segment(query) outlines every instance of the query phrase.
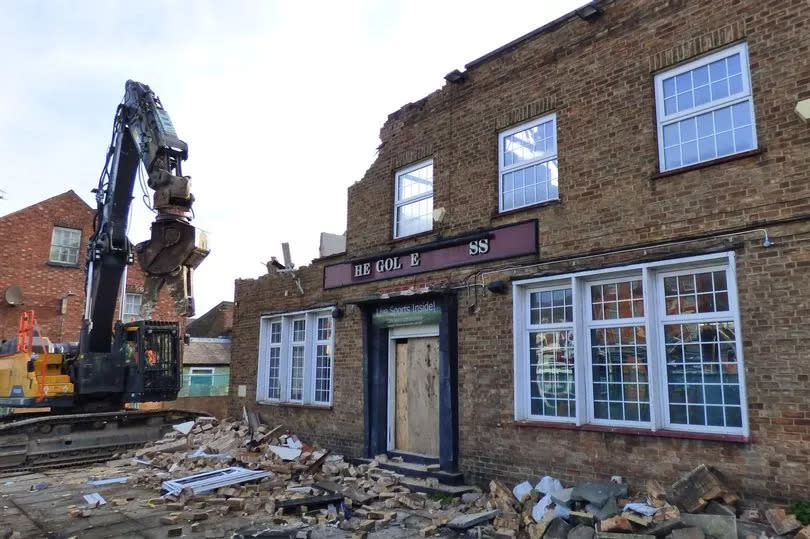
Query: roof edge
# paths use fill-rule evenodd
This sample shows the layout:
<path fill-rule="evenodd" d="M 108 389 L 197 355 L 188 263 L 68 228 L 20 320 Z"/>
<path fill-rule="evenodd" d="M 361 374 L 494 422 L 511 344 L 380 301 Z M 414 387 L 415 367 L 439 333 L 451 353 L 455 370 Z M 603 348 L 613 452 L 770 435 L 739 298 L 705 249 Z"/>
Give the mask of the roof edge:
<path fill-rule="evenodd" d="M 596 6 L 603 3 L 603 0 L 591 0 L 591 1 L 537 28 L 494 50 L 489 52 L 478 58 L 464 65 L 465 70 L 477 67 L 504 54 L 513 50 L 524 43 L 540 35 L 554 31 L 573 17 L 586 6 Z"/>
<path fill-rule="evenodd" d="M 10 217 L 27 210 L 37 205 L 47 203 L 51 201 L 62 197 L 69 196 L 80 202 L 86 209 L 92 212 L 96 211 L 72 189 L 33 203 L 7 214 L 0 216 L 0 220 Z"/>

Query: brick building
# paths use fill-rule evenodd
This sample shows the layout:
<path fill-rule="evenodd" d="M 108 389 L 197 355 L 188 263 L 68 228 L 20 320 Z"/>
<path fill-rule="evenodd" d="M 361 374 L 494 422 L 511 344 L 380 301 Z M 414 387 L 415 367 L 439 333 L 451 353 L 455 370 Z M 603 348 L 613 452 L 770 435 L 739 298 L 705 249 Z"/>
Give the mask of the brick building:
<path fill-rule="evenodd" d="M 670 482 L 703 461 L 718 467 L 747 495 L 810 497 L 810 376 L 807 273 L 810 268 L 810 127 L 793 110 L 810 96 L 810 13 L 802 3 L 725 0 L 598 0 L 449 73 L 443 88 L 391 114 L 381 129 L 379 155 L 362 179 L 349 188 L 346 253 L 316 260 L 293 275 L 284 272 L 237 282 L 231 381 L 232 414 L 247 404 L 308 438 L 355 456 L 416 453 L 438 462 L 449 480 L 458 470 L 475 480 L 494 476 L 520 480 L 548 473 L 568 481 L 619 474 L 634 480 L 654 478 Z"/>
<path fill-rule="evenodd" d="M 10 287 L 18 287 L 22 297 L 22 305 L 10 305 L 4 297 L 0 297 L 0 340 L 16 336 L 19 314 L 24 310 L 34 310 L 43 333 L 55 342 L 78 341 L 85 298 L 85 266 L 86 244 L 92 232 L 95 210 L 86 204 L 74 191 L 71 190 L 17 211 L 0 217 L 0 286 L 0 290 L 5 294 Z M 144 277 L 136 263 L 128 267 L 127 276 L 126 303 L 122 315 L 129 320 L 139 317 L 141 295 L 143 291 Z M 175 321 L 179 319 L 168 296 L 163 290 L 154 315 L 155 319 Z"/>

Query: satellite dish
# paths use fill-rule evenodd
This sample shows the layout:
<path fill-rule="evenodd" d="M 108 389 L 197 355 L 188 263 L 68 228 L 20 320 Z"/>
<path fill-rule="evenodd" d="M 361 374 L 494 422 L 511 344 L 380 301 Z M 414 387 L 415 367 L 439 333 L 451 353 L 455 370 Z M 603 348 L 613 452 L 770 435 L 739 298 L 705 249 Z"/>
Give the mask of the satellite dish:
<path fill-rule="evenodd" d="M 6 289 L 4 294 L 4 298 L 7 304 L 13 306 L 22 304 L 23 297 L 22 292 L 19 286 L 13 285 Z"/>

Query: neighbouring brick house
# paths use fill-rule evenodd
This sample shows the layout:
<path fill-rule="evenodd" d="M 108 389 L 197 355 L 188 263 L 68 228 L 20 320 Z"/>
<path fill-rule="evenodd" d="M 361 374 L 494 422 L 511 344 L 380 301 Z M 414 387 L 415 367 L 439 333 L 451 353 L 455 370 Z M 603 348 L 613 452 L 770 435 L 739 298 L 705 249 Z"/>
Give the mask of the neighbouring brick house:
<path fill-rule="evenodd" d="M 92 233 L 95 211 L 73 191 L 69 191 L 0 217 L 0 290 L 4 295 L 10 287 L 18 287 L 21 292 L 22 305 L 9 305 L 4 296 L 0 298 L 0 340 L 16 336 L 19 317 L 23 310 L 34 310 L 43 333 L 55 342 L 78 342 L 85 299 L 85 258 L 87 241 Z M 139 317 L 141 295 L 143 291 L 144 276 L 137 264 L 128 266 L 125 308 L 122 314 L 127 321 Z M 178 321 L 173 305 L 165 291 L 161 291 L 160 300 L 153 316 L 156 320 Z"/>
<path fill-rule="evenodd" d="M 237 415 L 245 404 L 309 439 L 360 458 L 386 452 L 437 461 L 449 480 L 457 470 L 474 480 L 494 477 L 523 479 L 549 473 L 567 481 L 618 474 L 635 481 L 650 478 L 671 481 L 702 462 L 718 466 L 745 494 L 810 498 L 810 359 L 807 355 L 810 253 L 810 126 L 793 113 L 798 101 L 810 99 L 810 13 L 804 3 L 726 0 L 597 0 L 450 73 L 443 88 L 391 114 L 382 128 L 379 155 L 361 180 L 349 188 L 346 253 L 318 259 L 298 270 L 237 281 L 231 381 L 231 412 Z"/>

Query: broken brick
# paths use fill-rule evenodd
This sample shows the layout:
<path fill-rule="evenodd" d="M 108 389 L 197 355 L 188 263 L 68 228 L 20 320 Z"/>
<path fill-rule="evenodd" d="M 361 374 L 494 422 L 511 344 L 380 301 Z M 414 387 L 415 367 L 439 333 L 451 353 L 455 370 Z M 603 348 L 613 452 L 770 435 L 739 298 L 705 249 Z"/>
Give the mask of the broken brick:
<path fill-rule="evenodd" d="M 620 516 L 616 516 L 600 521 L 599 527 L 601 532 L 626 531 L 632 531 L 632 526 L 630 522 L 627 518 Z"/>

